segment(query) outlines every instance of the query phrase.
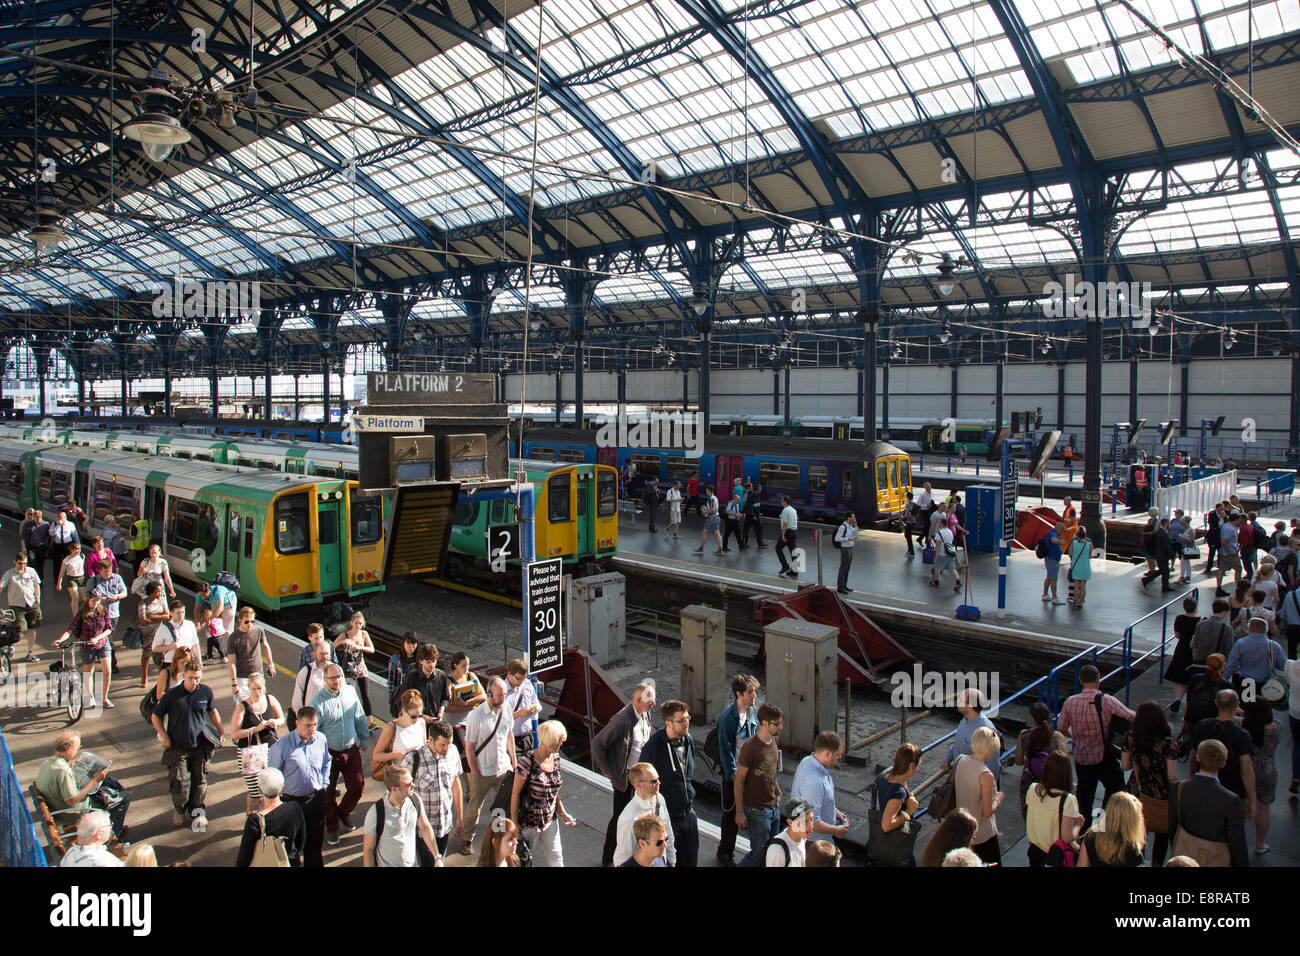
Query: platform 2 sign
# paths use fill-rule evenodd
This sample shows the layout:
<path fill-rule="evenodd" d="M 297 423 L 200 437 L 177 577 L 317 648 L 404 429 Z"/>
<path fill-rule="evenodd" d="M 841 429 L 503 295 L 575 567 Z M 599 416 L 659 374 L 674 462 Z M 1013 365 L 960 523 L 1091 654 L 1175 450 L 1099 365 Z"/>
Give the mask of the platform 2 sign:
<path fill-rule="evenodd" d="M 494 375 L 482 373 L 416 373 L 371 371 L 367 373 L 367 405 L 394 405 L 491 404 L 495 397 Z"/>
<path fill-rule="evenodd" d="M 563 652 L 562 602 L 563 567 L 561 558 L 530 562 L 527 567 L 527 612 L 528 648 L 527 661 L 530 674 L 561 664 Z"/>
<path fill-rule="evenodd" d="M 430 577 L 440 575 L 445 565 L 447 549 L 460 489 L 459 482 L 439 482 L 416 485 L 403 485 L 396 488 L 384 566 L 384 578 L 386 583 L 405 577 Z"/>
<path fill-rule="evenodd" d="M 1008 463 L 1009 473 L 1002 483 L 1002 539 L 1010 543 L 1015 538 L 1016 524 L 1016 508 L 1018 496 L 1019 472 L 1019 462 L 1012 458 Z"/>
<path fill-rule="evenodd" d="M 507 562 L 519 558 L 521 527 L 519 523 L 489 526 L 487 533 L 487 552 L 490 569 L 496 573 L 505 573 Z"/>

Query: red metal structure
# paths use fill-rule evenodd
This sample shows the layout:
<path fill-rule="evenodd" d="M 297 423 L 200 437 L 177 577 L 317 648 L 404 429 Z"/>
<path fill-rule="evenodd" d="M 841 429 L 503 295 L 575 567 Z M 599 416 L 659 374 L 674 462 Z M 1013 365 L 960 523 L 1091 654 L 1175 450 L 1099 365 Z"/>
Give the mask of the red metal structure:
<path fill-rule="evenodd" d="M 859 608 L 844 601 L 830 588 L 819 586 L 805 586 L 790 596 L 755 598 L 753 615 L 756 622 L 765 625 L 779 619 L 789 617 L 832 626 L 839 628 L 838 653 L 838 679 L 881 686 L 890 668 L 914 663 L 916 659 L 889 636 Z M 765 647 L 760 643 L 759 657 L 765 657 Z"/>

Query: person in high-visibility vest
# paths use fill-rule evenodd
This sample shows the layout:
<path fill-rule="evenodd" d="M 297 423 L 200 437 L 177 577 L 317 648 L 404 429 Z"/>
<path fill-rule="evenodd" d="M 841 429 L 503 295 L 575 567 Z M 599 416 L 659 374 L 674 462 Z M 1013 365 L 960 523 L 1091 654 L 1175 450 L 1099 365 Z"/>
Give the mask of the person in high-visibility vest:
<path fill-rule="evenodd" d="M 1068 549 L 1071 542 L 1078 530 L 1078 514 L 1069 497 L 1064 497 L 1061 522 L 1065 526 L 1061 535 L 1063 548 Z"/>
<path fill-rule="evenodd" d="M 147 517 L 142 516 L 132 523 L 132 535 L 130 541 L 130 547 L 132 554 L 132 563 L 138 569 L 141 562 L 146 559 L 151 540 L 151 523 Z"/>

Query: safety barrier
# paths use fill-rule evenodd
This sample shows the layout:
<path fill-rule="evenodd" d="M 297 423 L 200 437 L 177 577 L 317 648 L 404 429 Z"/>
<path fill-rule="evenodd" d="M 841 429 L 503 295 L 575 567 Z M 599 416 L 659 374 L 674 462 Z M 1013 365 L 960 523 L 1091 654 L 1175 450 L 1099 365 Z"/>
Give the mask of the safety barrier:
<path fill-rule="evenodd" d="M 1227 500 L 1237 491 L 1238 473 L 1234 470 L 1191 481 L 1185 481 L 1173 486 L 1159 488 L 1156 493 L 1155 506 L 1162 518 L 1171 517 L 1175 509 L 1182 509 L 1190 515 L 1202 515 L 1212 510 L 1216 503 Z"/>
<path fill-rule="evenodd" d="M 47 865 L 44 851 L 39 839 L 35 825 L 27 806 L 23 788 L 19 782 L 9 748 L 2 732 L 0 732 L 0 822 L 0 867 L 43 867 Z"/>
<path fill-rule="evenodd" d="M 1278 507 L 1285 503 L 1294 492 L 1296 476 L 1294 472 L 1277 472 L 1269 471 L 1267 479 L 1256 479 L 1256 494 L 1259 510 Z"/>

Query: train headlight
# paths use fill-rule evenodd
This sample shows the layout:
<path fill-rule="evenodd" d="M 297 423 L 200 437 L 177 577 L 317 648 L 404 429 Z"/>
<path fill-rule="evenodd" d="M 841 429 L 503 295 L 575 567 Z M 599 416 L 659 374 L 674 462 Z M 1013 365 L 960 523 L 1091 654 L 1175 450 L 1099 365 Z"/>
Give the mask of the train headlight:
<path fill-rule="evenodd" d="M 287 594 L 289 591 L 289 587 L 286 585 L 282 585 L 279 590 L 281 594 Z"/>

